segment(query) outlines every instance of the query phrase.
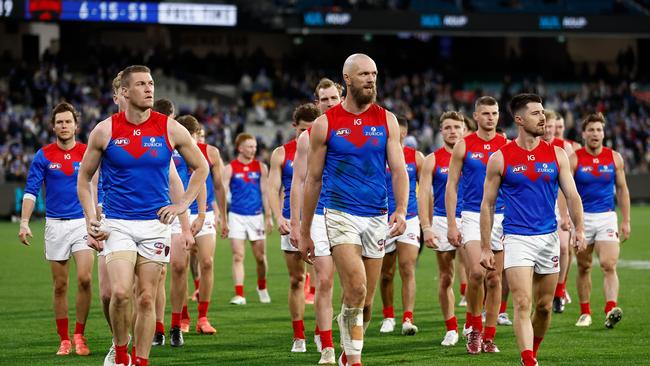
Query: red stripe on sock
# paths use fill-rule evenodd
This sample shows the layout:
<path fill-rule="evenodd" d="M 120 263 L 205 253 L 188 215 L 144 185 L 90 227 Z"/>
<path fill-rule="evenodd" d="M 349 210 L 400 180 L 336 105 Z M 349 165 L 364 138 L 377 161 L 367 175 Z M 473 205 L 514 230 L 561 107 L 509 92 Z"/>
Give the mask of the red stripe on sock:
<path fill-rule="evenodd" d="M 262 290 L 267 288 L 267 284 L 266 279 L 258 279 L 257 281 L 258 289 Z"/>
<path fill-rule="evenodd" d="M 242 285 L 236 285 L 235 288 L 235 292 L 237 296 L 245 297 L 244 296 L 244 286 Z"/>
<path fill-rule="evenodd" d="M 507 301 L 502 301 L 500 306 L 499 313 L 505 313 L 507 308 Z"/>
<path fill-rule="evenodd" d="M 181 319 L 190 319 L 187 305 L 184 305 L 182 309 L 181 315 Z"/>
<path fill-rule="evenodd" d="M 156 325 L 155 332 L 160 333 L 165 333 L 165 328 L 163 322 L 156 322 Z"/>
<path fill-rule="evenodd" d="M 329 330 L 322 330 L 320 331 L 320 335 L 322 346 L 322 348 L 334 348 L 332 331 L 331 329 Z"/>
<path fill-rule="evenodd" d="M 413 322 L 413 312 L 411 311 L 406 311 L 403 313 L 403 317 L 402 322 L 405 322 L 407 318 L 408 319 L 412 321 L 410 322 Z"/>
<path fill-rule="evenodd" d="M 460 293 L 463 297 L 465 295 L 467 287 L 467 283 L 461 283 L 460 286 Z"/>
<path fill-rule="evenodd" d="M 68 325 L 68 317 L 64 318 L 56 319 L 56 322 L 57 332 L 59 336 L 61 341 L 68 340 L 70 340 L 69 336 Z"/>
<path fill-rule="evenodd" d="M 171 328 L 178 327 L 180 328 L 181 317 L 181 313 L 173 313 L 172 311 L 171 318 L 171 324 L 170 326 Z"/>
<path fill-rule="evenodd" d="M 201 318 L 207 317 L 207 314 L 209 306 L 210 301 L 200 301 L 197 308 L 198 310 L 198 317 Z"/>
<path fill-rule="evenodd" d="M 75 327 L 74 334 L 79 334 L 83 335 L 85 331 L 85 324 L 84 324 L 77 322 L 76 321 Z"/>
<path fill-rule="evenodd" d="M 496 333 L 496 327 L 488 326 L 486 326 L 483 335 L 483 339 L 484 341 L 489 340 L 494 340 Z"/>
<path fill-rule="evenodd" d="M 200 279 L 195 279 L 194 281 L 194 285 L 195 291 L 199 289 L 200 281 Z"/>
<path fill-rule="evenodd" d="M 129 361 L 129 358 L 127 350 L 127 344 L 123 344 L 125 345 L 116 345 L 115 348 L 116 355 L 115 356 L 115 363 L 117 364 L 121 364 L 128 365 Z"/>
<path fill-rule="evenodd" d="M 541 343 L 543 339 L 543 337 L 534 337 L 533 342 L 533 357 L 536 358 L 537 358 L 537 353 L 539 349 Z"/>
<path fill-rule="evenodd" d="M 536 365 L 536 361 L 533 355 L 533 351 L 528 349 L 521 352 L 521 358 L 523 362 L 524 366 L 534 366 Z"/>
<path fill-rule="evenodd" d="M 292 321 L 293 332 L 294 334 L 294 338 L 303 339 L 305 339 L 304 330 L 304 324 L 303 320 L 294 320 L 296 321 Z"/>
<path fill-rule="evenodd" d="M 132 345 L 131 352 L 131 358 L 134 362 L 137 358 L 137 355 L 135 343 Z"/>
<path fill-rule="evenodd" d="M 320 330 L 317 324 L 314 331 L 315 336 L 316 335 L 320 335 Z"/>
<path fill-rule="evenodd" d="M 394 307 L 392 306 L 388 307 L 384 307 L 383 310 L 383 314 L 384 318 L 394 318 Z"/>
<path fill-rule="evenodd" d="M 456 330 L 456 331 L 458 330 L 457 319 L 455 316 L 452 316 L 451 318 L 445 321 L 445 323 L 447 331 Z"/>
<path fill-rule="evenodd" d="M 472 326 L 473 314 L 472 316 L 471 312 L 466 312 L 466 317 L 465 326 L 463 327 L 468 328 L 471 326 Z"/>
<path fill-rule="evenodd" d="M 563 283 L 558 283 L 555 290 L 554 297 L 561 298 L 565 297 L 564 296 L 564 288 Z"/>
<path fill-rule="evenodd" d="M 591 314 L 590 303 L 588 302 L 584 303 L 581 303 L 580 306 L 581 310 L 581 314 Z"/>
<path fill-rule="evenodd" d="M 605 307 L 605 314 L 606 314 L 613 308 L 617 306 L 617 302 L 615 301 L 607 301 Z"/>
<path fill-rule="evenodd" d="M 477 316 L 473 316 L 472 322 L 471 324 L 474 332 L 475 331 L 482 332 L 483 330 L 482 317 L 480 314 Z"/>

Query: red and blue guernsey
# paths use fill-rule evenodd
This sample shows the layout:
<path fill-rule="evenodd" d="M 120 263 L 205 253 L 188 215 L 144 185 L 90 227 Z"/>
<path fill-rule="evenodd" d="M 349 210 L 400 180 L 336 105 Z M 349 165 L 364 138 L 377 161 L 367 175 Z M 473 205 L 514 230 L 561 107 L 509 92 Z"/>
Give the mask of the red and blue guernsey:
<path fill-rule="evenodd" d="M 417 216 L 418 212 L 416 191 L 417 185 L 417 173 L 416 150 L 410 147 L 404 147 L 403 149 L 405 160 L 407 173 L 409 178 L 409 195 L 406 218 L 409 219 Z M 388 165 L 386 165 L 386 180 L 388 204 L 388 214 L 391 215 L 395 212 L 396 207 L 393 190 L 392 189 L 392 177 L 390 169 Z"/>
<path fill-rule="evenodd" d="M 259 161 L 253 159 L 250 163 L 245 164 L 236 159 L 231 162 L 232 174 L 230 184 L 231 198 L 230 211 L 236 214 L 252 216 L 261 214 L 263 210 L 262 198 L 260 180 L 261 182 L 261 167 Z"/>
<path fill-rule="evenodd" d="M 601 153 L 597 156 L 591 155 L 584 147 L 575 152 L 577 159 L 577 164 L 574 176 L 578 192 L 582 200 L 584 212 L 589 213 L 601 213 L 615 210 L 615 184 L 616 168 L 613 154 L 613 150 L 603 146 Z"/>
<path fill-rule="evenodd" d="M 105 152 L 101 167 L 103 178 L 104 202 L 103 207 L 107 218 L 114 219 L 137 220 L 150 220 L 158 218 L 157 211 L 161 208 L 170 204 L 169 193 L 169 167 L 172 151 L 168 138 L 167 123 L 168 119 L 166 115 L 151 111 L 149 119 L 138 125 L 132 124 L 127 120 L 124 111 L 113 115 L 111 120 L 112 128 L 112 135 Z"/>
<path fill-rule="evenodd" d="M 86 150 L 86 145 L 78 142 L 71 150 L 62 150 L 55 142 L 38 150 L 30 167 L 25 190 L 25 196 L 36 200 L 42 184 L 45 183 L 46 217 L 64 219 L 76 219 L 84 217 L 82 208 L 76 194 L 77 178 L 80 163 Z"/>
<path fill-rule="evenodd" d="M 466 152 L 462 172 L 461 183 L 463 186 L 463 207 L 461 211 L 480 212 L 480 207 L 483 196 L 483 190 L 487 164 L 489 157 L 507 143 L 506 138 L 497 133 L 491 140 L 486 141 L 479 137 L 477 133 L 472 133 L 464 138 L 466 145 Z M 504 201 L 500 192 L 496 201 L 496 213 L 504 213 Z"/>
<path fill-rule="evenodd" d="M 559 165 L 556 158 L 555 146 L 540 140 L 538 146 L 531 151 L 524 150 L 514 140 L 501 148 L 504 160 L 501 189 L 505 202 L 505 208 L 503 224 L 504 234 L 521 235 L 527 236 L 548 234 L 557 231 L 557 222 L 555 214 L 555 204 L 557 199 L 558 189 Z"/>
<path fill-rule="evenodd" d="M 443 147 L 434 152 L 435 158 L 435 169 L 433 173 L 433 177 L 434 209 L 433 216 L 446 217 L 445 194 L 448 176 L 450 158 L 452 154 Z M 463 205 L 463 184 L 461 183 L 458 188 L 456 212 L 455 216 L 460 218 Z"/>
<path fill-rule="evenodd" d="M 173 150 L 172 155 L 172 159 L 179 176 L 183 184 L 184 189 L 186 190 L 189 184 L 190 174 L 188 165 L 184 159 L 177 150 Z"/>
<path fill-rule="evenodd" d="M 212 203 L 215 199 L 215 193 L 212 178 L 211 170 L 214 164 L 210 159 L 208 155 L 207 150 L 208 145 L 203 143 L 197 143 L 198 146 L 207 162 L 210 169 L 205 183 L 207 192 L 206 205 L 206 212 L 210 212 L 213 211 Z M 198 204 L 196 199 L 190 206 L 190 210 L 191 214 L 198 214 Z M 189 175 L 188 177 L 188 184 L 189 182 Z"/>
<path fill-rule="evenodd" d="M 388 130 L 386 118 L 386 110 L 373 103 L 364 113 L 356 115 L 346 111 L 340 103 L 326 112 L 328 121 L 327 148 L 324 170 L 327 177 L 327 189 L 325 199 L 326 208 L 342 211 L 356 216 L 371 217 L 387 214 L 387 191 L 385 174 L 386 168 L 386 146 L 388 138 Z"/>
<path fill-rule="evenodd" d="M 283 145 L 284 149 L 284 160 L 282 164 L 282 172 L 281 179 L 284 190 L 283 214 L 284 218 L 290 218 L 290 193 L 293 174 L 293 163 L 295 155 L 297 144 L 297 140 L 293 139 L 293 140 Z"/>

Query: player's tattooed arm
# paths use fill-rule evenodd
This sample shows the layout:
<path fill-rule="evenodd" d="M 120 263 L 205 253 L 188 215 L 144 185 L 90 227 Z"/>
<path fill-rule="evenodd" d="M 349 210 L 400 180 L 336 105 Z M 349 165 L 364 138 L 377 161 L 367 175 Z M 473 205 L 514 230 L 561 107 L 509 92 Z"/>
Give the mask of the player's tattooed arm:
<path fill-rule="evenodd" d="M 556 158 L 559 165 L 559 184 L 563 194 L 566 198 L 571 219 L 575 227 L 575 246 L 578 252 L 583 251 L 586 247 L 584 232 L 584 227 L 583 208 L 580 196 L 578 194 L 573 176 L 571 172 L 576 167 L 569 160 L 564 150 L 558 147 L 554 147 Z M 576 158 L 574 153 L 572 159 Z"/>
<path fill-rule="evenodd" d="M 424 243 L 427 247 L 435 249 L 439 239 L 436 235 L 432 227 L 433 203 L 433 192 L 431 188 L 432 186 L 433 174 L 436 162 L 434 153 L 431 153 L 425 158 L 419 173 L 419 189 L 417 198 L 419 219 L 423 232 L 423 239 Z"/>
<path fill-rule="evenodd" d="M 619 230 L 619 235 L 624 243 L 629 237 L 631 232 L 630 201 L 630 197 L 625 175 L 624 161 L 621 155 L 617 152 L 613 152 L 614 161 L 616 170 L 615 185 L 616 183 L 616 196 L 618 205 L 621 211 L 622 219 Z"/>
<path fill-rule="evenodd" d="M 447 235 L 449 243 L 456 247 L 460 247 L 462 243 L 462 239 L 461 234 L 456 224 L 456 211 L 458 198 L 458 186 L 464 162 L 464 158 L 466 150 L 466 145 L 464 139 L 461 139 L 455 144 L 450 161 L 448 172 L 448 178 L 445 191 L 445 206 L 447 215 L 448 233 Z"/>
<path fill-rule="evenodd" d="M 488 270 L 494 270 L 496 263 L 491 247 L 491 237 L 497 196 L 502 180 L 502 174 L 504 166 L 504 161 L 502 151 L 497 151 L 489 158 L 486 170 L 486 175 L 484 183 L 483 196 L 480 209 L 480 226 L 481 248 L 481 265 Z"/>
<path fill-rule="evenodd" d="M 282 170 L 282 166 L 285 156 L 285 150 L 283 146 L 280 146 L 275 149 L 272 154 L 270 160 L 270 168 L 268 180 L 268 197 L 269 205 L 278 225 L 278 229 L 281 235 L 287 235 L 290 231 L 289 223 L 283 216 L 281 206 L 282 184 L 281 180 Z"/>

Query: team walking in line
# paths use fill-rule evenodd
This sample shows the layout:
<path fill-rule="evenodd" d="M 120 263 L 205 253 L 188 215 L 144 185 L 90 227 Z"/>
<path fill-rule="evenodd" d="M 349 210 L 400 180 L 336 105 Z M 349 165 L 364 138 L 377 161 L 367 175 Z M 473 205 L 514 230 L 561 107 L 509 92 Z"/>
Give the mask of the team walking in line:
<path fill-rule="evenodd" d="M 384 311 L 378 333 L 392 333 L 396 325 L 393 282 L 397 269 L 401 279 L 402 335 L 418 334 L 414 315 L 416 262 L 422 246 L 435 250 L 438 267 L 438 297 L 447 333 L 441 334 L 441 346 L 453 347 L 464 336 L 468 354 L 499 353 L 496 341 L 497 325 L 513 325 L 523 366 L 536 365 L 540 346 L 550 325 L 551 312 L 562 313 L 570 299 L 565 287 L 573 246 L 578 264 L 577 289 L 581 315 L 575 326 L 584 327 L 593 324 L 590 305 L 592 257 L 595 251 L 604 276 L 605 326 L 611 329 L 621 319 L 616 268 L 621 243 L 630 236 L 630 202 L 621 155 L 603 145 L 605 120 L 601 114 L 587 115 L 582 124 L 584 147 L 563 138 L 564 122 L 560 115 L 544 109 L 542 99 L 534 94 L 518 94 L 507 105 L 519 132 L 511 142 L 498 131 L 500 104 L 491 96 L 477 98 L 471 120 L 454 110 L 443 113 L 438 121 L 444 146 L 427 156 L 404 144 L 409 122 L 376 104 L 378 67 L 369 56 L 354 53 L 343 64 L 344 87 L 324 77 L 315 88 L 314 102 L 298 106 L 292 116 L 293 139 L 273 151 L 269 167 L 257 159 L 257 138 L 244 132 L 235 138 L 236 158 L 225 165 L 217 148 L 201 141 L 202 126 L 192 115 L 176 116 L 171 100 L 154 100 L 155 83 L 147 66 L 128 66 L 113 80 L 113 93 L 118 112 L 94 126 L 87 145 L 74 140 L 80 116 L 72 105 L 60 102 L 52 111 L 51 122 L 57 141 L 40 149 L 31 165 L 23 201 L 19 240 L 29 246 L 29 222 L 42 184 L 46 193 L 45 257 L 51 265 L 55 319 L 60 341 L 57 355 L 90 354 L 84 332 L 92 296 L 93 249 L 97 251 L 101 303 L 113 340 L 103 365 L 148 365 L 152 346 L 184 347 L 183 333 L 190 332 L 187 280 L 189 267 L 193 272 L 198 314 L 195 331 L 208 336 L 217 332 L 208 319 L 214 274 L 214 253 L 217 233 L 231 242 L 234 295 L 229 304 L 246 305 L 244 261 L 248 239 L 255 259 L 259 302 L 271 303 L 267 282 L 266 236 L 276 223 L 289 277 L 288 305 L 293 331 L 292 352 L 306 352 L 305 305 L 313 301 L 316 324 L 313 341 L 320 355 L 319 364 L 337 364 L 332 328 L 334 318 L 340 333 L 339 365 L 361 366 L 365 335 L 370 324 L 375 293 L 378 285 Z M 69 337 L 67 291 L 70 256 L 74 258 L 77 270 L 76 323 L 72 341 Z M 458 328 L 453 283 L 459 272 L 466 315 L 462 332 Z M 169 297 L 172 308 L 168 340 L 164 325 L 167 263 L 171 263 Z M 336 271 L 342 288 L 341 309 L 334 314 L 333 287 Z M 509 292 L 513 302 L 513 323 L 505 312 Z M 621 208 L 622 222 L 618 224 L 616 204 Z"/>

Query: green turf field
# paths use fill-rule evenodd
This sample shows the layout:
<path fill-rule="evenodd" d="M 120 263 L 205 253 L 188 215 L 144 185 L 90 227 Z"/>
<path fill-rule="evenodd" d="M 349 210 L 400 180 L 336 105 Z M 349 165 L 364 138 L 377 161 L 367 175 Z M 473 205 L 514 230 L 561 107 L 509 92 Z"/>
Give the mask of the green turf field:
<path fill-rule="evenodd" d="M 168 345 L 154 348 L 150 359 L 152 365 L 299 365 L 316 364 L 319 358 L 312 341 L 314 322 L 312 307 L 308 305 L 305 319 L 309 351 L 304 354 L 291 354 L 292 330 L 287 305 L 288 276 L 279 247 L 277 232 L 270 237 L 268 245 L 269 269 L 268 284 L 273 303 L 268 305 L 259 304 L 255 290 L 254 260 L 249 250 L 246 259 L 248 305 L 239 307 L 227 305 L 233 293 L 230 272 L 230 250 L 226 241 L 218 240 L 215 263 L 215 287 L 209 317 L 219 333 L 214 336 L 202 336 L 191 333 L 185 336 L 186 346 L 180 349 L 173 349 Z M 650 364 L 650 337 L 647 332 L 650 319 L 648 309 L 650 289 L 650 252 L 646 243 L 650 235 L 650 206 L 633 208 L 632 239 L 623 244 L 619 272 L 621 287 L 619 302 L 624 311 L 624 320 L 613 330 L 606 330 L 602 324 L 604 301 L 601 290 L 602 283 L 599 268 L 594 271 L 592 305 L 594 323 L 589 329 L 580 329 L 573 326 L 579 314 L 574 276 L 577 267 L 572 266 L 568 289 L 574 300 L 561 315 L 555 316 L 538 356 L 542 365 L 633 365 Z M 58 339 L 51 309 L 51 282 L 48 263 L 43 258 L 43 221 L 32 223 L 32 230 L 35 236 L 31 247 L 25 247 L 17 241 L 18 224 L 0 223 L 0 237 L 4 249 L 0 264 L 0 312 L 2 320 L 0 365 L 101 365 L 111 340 L 100 306 L 95 278 L 94 299 L 86 329 L 91 355 L 87 357 L 76 356 L 56 357 Z M 462 339 L 456 347 L 446 348 L 439 345 L 445 329 L 437 302 L 437 286 L 435 257 L 433 251 L 425 249 L 420 258 L 417 275 L 418 288 L 414 320 L 421 330 L 416 336 L 380 335 L 381 301 L 377 294 L 374 309 L 375 317 L 368 330 L 364 350 L 364 365 L 516 365 L 519 359 L 512 328 L 499 326 L 496 341 L 502 352 L 498 354 L 467 356 Z M 70 290 L 70 304 L 74 304 L 75 283 L 73 278 Z M 464 319 L 464 307 L 456 311 L 460 324 Z M 190 312 L 194 321 L 196 317 L 196 304 L 192 302 Z M 396 317 L 401 313 L 400 299 L 396 297 Z M 74 312 L 71 308 L 70 315 L 71 333 L 74 326 Z M 168 304 L 165 325 L 169 325 L 170 309 Z M 338 290 L 333 298 L 339 299 Z M 339 335 L 335 332 L 335 345 Z"/>

